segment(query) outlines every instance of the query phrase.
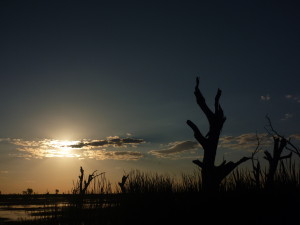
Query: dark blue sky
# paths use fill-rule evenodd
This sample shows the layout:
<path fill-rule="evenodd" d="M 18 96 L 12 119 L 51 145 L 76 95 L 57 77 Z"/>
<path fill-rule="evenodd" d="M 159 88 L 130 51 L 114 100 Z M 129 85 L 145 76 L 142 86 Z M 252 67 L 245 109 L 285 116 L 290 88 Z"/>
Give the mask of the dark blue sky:
<path fill-rule="evenodd" d="M 188 118 L 195 121 L 201 129 L 207 129 L 207 121 L 197 106 L 193 94 L 196 76 L 200 76 L 201 82 L 200 87 L 207 99 L 208 104 L 212 106 L 217 87 L 223 90 L 221 101 L 227 120 L 222 134 L 239 136 L 247 133 L 264 132 L 266 121 L 264 117 L 268 112 L 277 130 L 286 135 L 299 134 L 300 94 L 299 88 L 300 58 L 300 20 L 299 7 L 296 1 L 76 1 L 23 1 L 3 0 L 0 4 L 0 74 L 1 78 L 0 99 L 0 138 L 20 138 L 24 140 L 42 139 L 101 140 L 111 136 L 132 137 L 145 140 L 148 150 L 166 149 L 170 146 L 176 147 L 179 141 L 194 140 L 192 132 L 185 122 Z"/>
<path fill-rule="evenodd" d="M 187 117 L 192 106 L 192 90 L 195 76 L 199 76 L 203 79 L 202 87 L 210 97 L 218 86 L 224 90 L 225 112 L 232 112 L 232 116 L 240 116 L 246 114 L 242 119 L 248 120 L 257 119 L 246 116 L 249 111 L 256 111 L 260 109 L 260 102 L 254 103 L 263 95 L 269 94 L 276 98 L 283 97 L 287 94 L 298 95 L 299 67 L 299 22 L 298 7 L 295 3 L 284 1 L 279 3 L 260 1 L 220 1 L 209 1 L 205 4 L 200 1 L 111 1 L 1 1 L 1 38 L 0 69 L 2 84 L 1 93 L 1 136 L 52 136 L 51 131 L 57 133 L 55 126 L 69 126 L 84 136 L 96 135 L 102 129 L 101 137 L 106 135 L 103 129 L 112 134 L 118 129 L 131 131 L 129 126 L 138 127 L 137 123 L 156 123 L 159 119 L 161 124 L 170 117 Z M 277 110 L 272 107 L 269 114 L 283 113 L 281 107 Z M 261 112 L 257 117 L 264 117 L 265 112 Z M 178 115 L 169 115 L 174 109 Z M 239 111 L 236 115 L 232 110 Z M 185 123 L 179 120 L 175 123 Z M 49 134 L 45 131 L 48 126 Z M 284 105 L 287 111 L 291 111 Z M 260 124 L 254 124 L 259 128 Z"/>

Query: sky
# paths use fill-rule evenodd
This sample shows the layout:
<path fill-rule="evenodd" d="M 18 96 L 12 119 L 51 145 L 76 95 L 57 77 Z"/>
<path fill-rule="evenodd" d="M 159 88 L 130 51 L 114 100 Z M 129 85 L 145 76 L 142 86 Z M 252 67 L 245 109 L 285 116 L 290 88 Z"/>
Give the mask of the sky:
<path fill-rule="evenodd" d="M 2 0 L 0 4 L 0 75 L 1 79 L 0 98 L 0 192 L 5 193 L 20 193 L 30 187 L 37 193 L 54 193 L 55 189 L 68 193 L 79 174 L 80 165 L 88 174 L 96 170 L 104 172 L 113 185 L 132 169 L 177 175 L 191 172 L 198 168 L 191 161 L 203 157 L 203 151 L 194 138 L 192 130 L 186 124 L 187 118 L 196 123 L 201 131 L 207 132 L 208 121 L 197 105 L 193 94 L 196 76 L 200 77 L 200 88 L 209 106 L 213 106 L 218 87 L 222 90 L 221 103 L 227 118 L 223 128 L 216 163 L 223 159 L 235 161 L 244 156 L 249 156 L 256 146 L 256 133 L 263 139 L 262 150 L 271 149 L 272 141 L 266 134 L 267 113 L 271 119 L 274 128 L 281 134 L 296 142 L 300 140 L 299 126 L 300 122 L 300 23 L 299 6 L 296 1 L 154 1 L 96 1 L 86 0 L 34 1 Z"/>

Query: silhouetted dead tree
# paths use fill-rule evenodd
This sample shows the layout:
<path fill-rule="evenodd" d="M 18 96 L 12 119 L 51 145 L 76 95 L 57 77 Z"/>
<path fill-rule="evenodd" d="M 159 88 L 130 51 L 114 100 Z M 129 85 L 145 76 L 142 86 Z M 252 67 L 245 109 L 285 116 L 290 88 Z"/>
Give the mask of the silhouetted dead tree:
<path fill-rule="evenodd" d="M 123 175 L 122 180 L 123 181 L 118 183 L 121 189 L 122 193 L 126 193 L 126 189 L 125 184 L 129 175 Z"/>
<path fill-rule="evenodd" d="M 289 155 L 281 156 L 284 149 L 286 148 L 289 141 L 284 137 L 276 132 L 273 127 L 270 119 L 267 115 L 266 118 L 268 121 L 268 127 L 270 128 L 266 128 L 268 133 L 272 136 L 274 141 L 273 150 L 273 157 L 268 151 L 264 151 L 265 156 L 264 157 L 268 162 L 269 163 L 269 167 L 268 172 L 266 176 L 266 187 L 271 189 L 274 185 L 274 179 L 279 162 L 284 159 L 291 158 L 292 154 L 292 152 L 291 151 Z"/>
<path fill-rule="evenodd" d="M 267 114 L 266 117 L 267 121 L 268 119 L 268 124 L 266 128 L 267 131 L 270 135 L 280 137 L 278 138 L 285 139 L 287 143 L 286 144 L 286 149 L 290 151 L 290 152 L 296 154 L 299 158 L 300 156 L 300 148 L 296 146 L 291 142 L 291 138 L 287 139 L 283 138 L 285 137 L 281 135 L 273 128 L 272 122 L 271 124 L 271 120 Z"/>
<path fill-rule="evenodd" d="M 104 174 L 104 172 L 99 174 L 96 174 L 97 170 L 93 172 L 93 173 L 89 175 L 87 180 L 84 180 L 84 171 L 82 167 L 80 167 L 79 183 L 78 187 L 79 185 L 79 193 L 80 195 L 84 195 L 86 192 L 92 180 L 97 177 L 103 174 Z"/>
<path fill-rule="evenodd" d="M 232 171 L 239 165 L 244 162 L 250 159 L 249 157 L 244 157 L 237 162 L 231 162 L 226 163 L 225 159 L 219 166 L 214 166 L 219 139 L 219 138 L 223 125 L 226 119 L 222 108 L 219 102 L 221 95 L 221 91 L 222 90 L 218 89 L 215 99 L 214 107 L 216 108 L 214 113 L 207 105 L 205 99 L 199 89 L 199 79 L 197 76 L 195 89 L 194 94 L 195 94 L 197 103 L 207 118 L 209 123 L 209 131 L 206 136 L 202 134 L 197 126 L 191 121 L 187 119 L 187 123 L 194 132 L 194 136 L 201 145 L 203 147 L 204 153 L 203 161 L 197 160 L 192 161 L 201 168 L 202 180 L 202 187 L 203 191 L 210 192 L 214 192 L 218 191 L 221 181 Z"/>

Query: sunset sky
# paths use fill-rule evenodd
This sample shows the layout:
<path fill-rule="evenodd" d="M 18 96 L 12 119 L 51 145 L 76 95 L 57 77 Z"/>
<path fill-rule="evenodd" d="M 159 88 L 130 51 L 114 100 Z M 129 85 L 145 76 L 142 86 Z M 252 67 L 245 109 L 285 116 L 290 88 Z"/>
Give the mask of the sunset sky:
<path fill-rule="evenodd" d="M 249 156 L 256 145 L 256 131 L 263 139 L 263 150 L 270 149 L 267 145 L 271 143 L 264 128 L 267 123 L 265 115 L 269 115 L 276 130 L 297 143 L 300 139 L 300 13 L 296 1 L 152 1 L 75 1 L 34 1 L 2 0 L 0 4 L 0 74 L 1 78 L 0 99 L 0 192 L 5 193 L 20 193 L 28 187 L 39 193 L 54 192 L 56 188 L 66 193 L 72 189 L 72 181 L 77 179 L 80 165 L 89 173 L 95 170 L 106 173 L 107 178 L 113 183 L 120 181 L 123 174 L 133 169 L 172 174 L 188 173 L 198 168 L 191 161 L 202 157 L 203 151 L 193 137 L 193 133 L 186 123 L 187 118 L 194 121 L 205 134 L 208 128 L 206 118 L 197 105 L 193 94 L 196 76 L 200 76 L 200 86 L 209 106 L 213 106 L 214 97 L 218 88 L 222 89 L 221 105 L 227 118 L 222 133 L 217 163 L 224 158 L 228 160 L 236 160 L 243 156 Z"/>

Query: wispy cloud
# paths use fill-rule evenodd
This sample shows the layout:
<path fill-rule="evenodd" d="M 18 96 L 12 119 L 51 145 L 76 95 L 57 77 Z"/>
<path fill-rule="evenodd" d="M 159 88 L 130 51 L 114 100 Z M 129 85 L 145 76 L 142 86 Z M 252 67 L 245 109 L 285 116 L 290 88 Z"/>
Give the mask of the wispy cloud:
<path fill-rule="evenodd" d="M 283 117 L 283 118 L 280 119 L 284 121 L 290 119 L 294 116 L 293 115 L 292 113 L 285 113 Z"/>
<path fill-rule="evenodd" d="M 272 138 L 269 134 L 265 133 L 255 134 L 257 133 L 246 133 L 241 135 L 233 136 L 224 136 L 220 137 L 219 144 L 218 148 L 222 148 L 226 151 L 241 151 L 252 152 L 257 146 L 257 135 L 260 140 L 260 147 L 267 148 L 271 146 L 273 142 Z M 181 158 L 184 153 L 190 154 L 190 158 L 193 153 L 200 153 L 195 150 L 202 148 L 197 142 L 193 141 L 179 141 L 175 142 L 172 142 L 158 150 L 153 150 L 149 152 L 151 154 L 157 157 L 162 158 Z"/>
<path fill-rule="evenodd" d="M 293 141 L 293 139 L 299 141 L 300 141 L 300 134 L 293 134 L 288 137 L 291 138 Z"/>
<path fill-rule="evenodd" d="M 224 136 L 220 138 L 219 147 L 221 148 L 233 150 L 253 151 L 257 146 L 257 136 L 259 137 L 260 141 L 261 147 L 266 147 L 271 145 L 272 143 L 272 138 L 266 133 L 257 134 L 255 133 L 246 133 L 236 136 Z"/>
<path fill-rule="evenodd" d="M 151 154 L 161 158 L 166 158 L 173 157 L 181 153 L 189 151 L 190 152 L 192 152 L 199 148 L 201 146 L 197 143 L 198 142 L 186 140 L 188 141 L 179 141 L 170 143 L 166 146 L 159 150 L 153 150 L 149 152 Z"/>
<path fill-rule="evenodd" d="M 129 137 L 125 138 L 121 138 L 117 136 L 110 136 L 103 140 L 95 140 L 73 141 L 69 141 L 49 139 L 35 140 L 13 139 L 8 138 L 0 139 L 0 142 L 4 143 L 9 143 L 16 146 L 17 152 L 9 154 L 12 156 L 28 159 L 32 159 L 34 158 L 39 159 L 57 157 L 80 158 L 78 159 L 93 158 L 98 160 L 101 159 L 131 160 L 135 160 L 143 157 L 143 154 L 137 151 L 127 150 L 126 151 L 120 150 L 120 148 L 135 147 L 142 143 L 145 143 L 145 141 L 141 139 L 137 139 Z"/>
<path fill-rule="evenodd" d="M 300 103 L 300 97 L 295 95 L 290 94 L 286 94 L 288 95 L 285 95 L 285 98 L 289 100 L 293 101 L 297 103 Z"/>
<path fill-rule="evenodd" d="M 260 99 L 263 101 L 269 101 L 271 98 L 269 94 L 265 95 L 260 96 Z"/>
<path fill-rule="evenodd" d="M 111 159 L 118 160 L 137 160 L 143 157 L 143 155 L 141 152 L 133 151 L 108 151 L 105 149 L 101 149 L 103 150 L 92 150 L 84 151 L 83 155 L 85 158 L 89 158 L 99 160 Z"/>

